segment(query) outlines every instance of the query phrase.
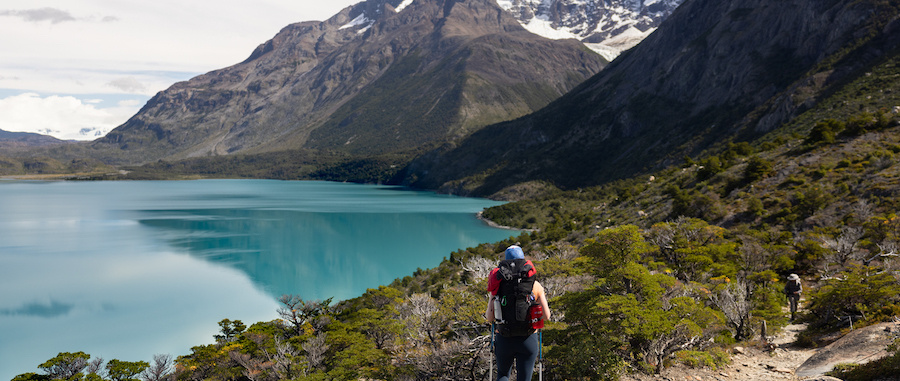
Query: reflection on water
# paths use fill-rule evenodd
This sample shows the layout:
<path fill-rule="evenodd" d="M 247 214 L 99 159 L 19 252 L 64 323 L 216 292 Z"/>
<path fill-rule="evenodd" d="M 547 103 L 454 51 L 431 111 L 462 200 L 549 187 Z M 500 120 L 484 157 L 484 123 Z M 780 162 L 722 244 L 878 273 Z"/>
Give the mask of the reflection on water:
<path fill-rule="evenodd" d="M 240 180 L 168 182 L 0 182 L 0 380 L 37 370 L 37 365 L 64 351 L 84 351 L 98 358 L 149 361 L 155 353 L 187 354 L 191 346 L 211 342 L 221 318 L 239 319 L 248 323 L 276 319 L 277 297 L 285 293 L 300 294 L 304 299 L 349 298 L 421 268 L 431 267 L 458 248 L 505 239 L 511 232 L 488 228 L 474 218 L 474 213 L 496 202 L 441 196 L 423 192 L 407 192 L 394 188 L 331 183 Z"/>
<path fill-rule="evenodd" d="M 239 269 L 275 298 L 285 294 L 297 294 L 307 299 L 323 299 L 331 297 L 340 300 L 356 296 L 370 288 L 389 283 L 397 277 L 408 275 L 420 267 L 432 267 L 453 250 L 507 237 L 510 233 L 488 230 L 472 222 L 473 216 L 467 213 L 319 213 L 287 210 L 249 209 L 145 210 L 139 223 L 159 230 L 166 241 L 195 257 Z"/>

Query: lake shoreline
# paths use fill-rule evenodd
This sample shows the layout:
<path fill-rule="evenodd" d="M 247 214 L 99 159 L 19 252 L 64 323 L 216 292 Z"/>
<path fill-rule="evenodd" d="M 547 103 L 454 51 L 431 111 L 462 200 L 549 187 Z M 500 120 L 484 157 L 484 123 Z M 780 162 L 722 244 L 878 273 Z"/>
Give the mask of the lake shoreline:
<path fill-rule="evenodd" d="M 483 216 L 483 212 L 476 212 L 476 217 L 491 227 L 496 228 L 502 229 L 519 231 L 526 232 L 533 232 L 538 229 L 527 229 L 517 228 L 509 226 L 501 225 Z"/>

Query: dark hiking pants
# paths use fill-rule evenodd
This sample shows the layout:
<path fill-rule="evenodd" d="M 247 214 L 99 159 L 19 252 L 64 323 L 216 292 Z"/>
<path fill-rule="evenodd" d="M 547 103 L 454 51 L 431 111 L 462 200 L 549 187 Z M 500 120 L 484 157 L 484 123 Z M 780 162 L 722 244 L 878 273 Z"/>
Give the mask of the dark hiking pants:
<path fill-rule="evenodd" d="M 501 335 L 495 335 L 495 351 L 497 359 L 498 373 L 498 381 L 508 381 L 514 359 L 516 364 L 517 377 L 517 381 L 531 381 L 534 367 L 540 347 L 538 332 L 528 336 L 514 337 L 505 337 Z"/>

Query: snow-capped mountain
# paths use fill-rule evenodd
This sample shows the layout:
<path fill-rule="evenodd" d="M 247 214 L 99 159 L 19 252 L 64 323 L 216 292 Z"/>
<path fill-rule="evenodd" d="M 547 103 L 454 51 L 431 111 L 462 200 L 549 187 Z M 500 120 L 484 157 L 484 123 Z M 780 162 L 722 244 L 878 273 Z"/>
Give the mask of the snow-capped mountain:
<path fill-rule="evenodd" d="M 498 5 L 514 15 L 524 27 L 533 33 L 552 39 L 576 38 L 609 60 L 614 59 L 619 53 L 634 46 L 655 30 L 659 24 L 675 10 L 684 0 L 497 0 Z"/>

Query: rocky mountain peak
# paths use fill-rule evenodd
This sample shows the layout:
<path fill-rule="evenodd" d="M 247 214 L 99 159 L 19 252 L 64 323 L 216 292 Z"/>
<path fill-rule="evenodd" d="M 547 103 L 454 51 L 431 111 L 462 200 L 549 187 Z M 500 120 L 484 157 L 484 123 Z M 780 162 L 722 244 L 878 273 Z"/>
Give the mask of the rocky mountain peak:
<path fill-rule="evenodd" d="M 528 32 L 492 0 L 369 0 L 346 8 L 325 22 L 303 22 L 286 26 L 273 38 L 257 47 L 244 62 L 181 82 L 156 95 L 138 114 L 97 142 L 97 148 L 116 147 L 117 156 L 124 152 L 128 163 L 210 156 L 303 149 L 334 150 L 355 155 L 370 155 L 417 148 L 464 136 L 486 125 L 519 117 L 541 108 L 598 71 L 607 63 L 603 58 L 586 50 L 578 41 L 546 39 Z"/>
<path fill-rule="evenodd" d="M 515 16 L 520 23 L 531 32 L 550 38 L 574 38 L 580 40 L 609 60 L 613 59 L 623 51 L 633 47 L 656 29 L 684 0 L 497 0 L 498 5 Z"/>

